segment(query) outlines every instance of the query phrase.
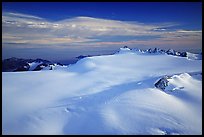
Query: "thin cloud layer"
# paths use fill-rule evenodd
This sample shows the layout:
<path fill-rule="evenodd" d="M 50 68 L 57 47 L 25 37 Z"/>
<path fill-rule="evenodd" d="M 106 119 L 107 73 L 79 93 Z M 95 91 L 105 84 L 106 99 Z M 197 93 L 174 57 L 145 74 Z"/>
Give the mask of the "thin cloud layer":
<path fill-rule="evenodd" d="M 29 45 L 32 45 L 32 48 L 39 48 L 39 46 L 61 48 L 69 47 L 74 46 L 84 46 L 89 45 L 93 46 L 102 47 L 106 45 L 135 45 L 139 44 L 144 45 L 150 45 L 154 46 L 161 45 L 180 45 L 182 46 L 195 45 L 202 48 L 202 30 L 194 30 L 172 29 L 171 28 L 179 24 L 176 23 L 171 23 L 149 24 L 134 22 L 121 21 L 115 20 L 101 19 L 89 17 L 77 17 L 63 20 L 59 21 L 49 21 L 45 19 L 35 16 L 18 13 L 4 12 L 2 15 L 2 44 L 4 48 L 11 45 L 17 48 L 30 48 Z M 117 39 L 118 36 L 119 41 L 111 41 L 110 38 Z M 125 37 L 131 37 L 131 40 L 126 40 Z M 109 41 L 103 37 L 110 37 Z"/>

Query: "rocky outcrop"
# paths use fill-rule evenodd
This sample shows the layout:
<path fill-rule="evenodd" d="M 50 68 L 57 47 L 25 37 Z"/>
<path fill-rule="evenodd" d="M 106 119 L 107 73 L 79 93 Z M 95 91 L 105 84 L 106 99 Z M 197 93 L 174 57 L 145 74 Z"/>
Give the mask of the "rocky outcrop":
<path fill-rule="evenodd" d="M 22 71 L 26 70 L 25 71 L 29 69 L 29 64 L 26 62 L 32 61 L 30 60 L 20 59 L 13 57 L 12 58 L 6 59 L 2 61 L 2 71 L 8 72 L 13 71 Z"/>
<path fill-rule="evenodd" d="M 160 89 L 164 91 L 167 86 L 168 86 L 168 81 L 169 83 L 168 78 L 170 77 L 167 76 L 165 76 L 160 79 L 154 84 L 156 88 Z"/>
<path fill-rule="evenodd" d="M 47 65 L 51 64 L 51 62 L 46 60 L 41 59 L 37 58 L 39 59 L 24 59 L 12 57 L 13 58 L 6 59 L 2 61 L 2 71 L 5 72 L 9 72 L 24 71 L 29 71 L 30 66 L 29 64 L 34 62 L 37 63 L 41 63 L 41 62 L 43 63 L 39 65 L 33 70 L 35 71 L 40 70 L 44 67 L 41 66 L 49 66 Z"/>

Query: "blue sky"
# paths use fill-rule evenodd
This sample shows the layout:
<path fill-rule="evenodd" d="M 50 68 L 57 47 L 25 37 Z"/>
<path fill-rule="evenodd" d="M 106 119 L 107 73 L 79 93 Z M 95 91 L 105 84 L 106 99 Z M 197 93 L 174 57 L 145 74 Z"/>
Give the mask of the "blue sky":
<path fill-rule="evenodd" d="M 2 3 L 2 39 L 3 59 L 12 56 L 29 58 L 34 58 L 39 55 L 43 58 L 54 60 L 60 60 L 69 58 L 81 54 L 96 54 L 112 52 L 119 48 L 125 46 L 143 48 L 157 47 L 165 49 L 171 48 L 181 50 L 200 50 L 202 47 L 202 2 L 127 2 L 46 2 L 7 2 Z"/>

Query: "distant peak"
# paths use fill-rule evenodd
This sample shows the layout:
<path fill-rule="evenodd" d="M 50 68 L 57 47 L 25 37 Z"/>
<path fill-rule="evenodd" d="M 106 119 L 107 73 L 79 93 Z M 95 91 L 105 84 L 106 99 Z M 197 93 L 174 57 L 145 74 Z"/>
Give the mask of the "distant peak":
<path fill-rule="evenodd" d="M 134 48 L 132 49 L 127 46 L 122 47 L 124 48 L 119 48 L 121 49 L 117 52 L 121 54 L 122 53 L 132 53 L 137 52 L 149 54 L 165 54 L 170 55 L 183 57 L 187 57 L 188 59 L 201 60 L 202 60 L 202 53 L 198 54 L 194 54 L 189 52 L 180 52 L 173 49 L 164 50 L 159 48 L 150 48 L 146 50 L 142 50 L 138 48 Z"/>

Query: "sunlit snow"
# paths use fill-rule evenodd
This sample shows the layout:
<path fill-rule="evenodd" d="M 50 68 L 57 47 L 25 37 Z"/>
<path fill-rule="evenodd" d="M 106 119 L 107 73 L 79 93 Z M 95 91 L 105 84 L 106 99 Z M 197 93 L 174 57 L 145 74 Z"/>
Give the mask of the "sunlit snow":
<path fill-rule="evenodd" d="M 95 56 L 83 58 L 76 63 L 67 67 L 57 67 L 53 70 L 18 72 L 2 72 L 2 133 L 5 134 L 141 134 L 145 135 L 150 134 L 202 134 L 202 60 L 195 60 L 184 57 L 172 56 L 164 54 L 149 54 L 125 49 L 121 49 L 119 53 L 112 55 Z M 157 80 L 166 75 L 172 76 L 169 80 L 169 86 L 163 91 L 155 87 L 154 84 Z"/>

